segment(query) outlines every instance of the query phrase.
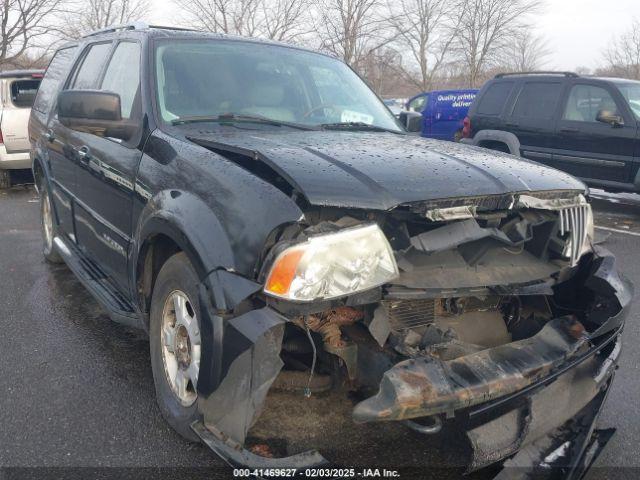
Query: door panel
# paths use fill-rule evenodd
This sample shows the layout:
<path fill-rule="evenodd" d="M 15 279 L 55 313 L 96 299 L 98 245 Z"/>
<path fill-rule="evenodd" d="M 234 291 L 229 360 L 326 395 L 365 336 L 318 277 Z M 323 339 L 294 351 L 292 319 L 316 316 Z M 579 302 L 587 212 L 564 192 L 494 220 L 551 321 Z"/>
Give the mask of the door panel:
<path fill-rule="evenodd" d="M 621 182 L 629 182 L 633 160 L 636 137 L 636 124 L 629 119 L 625 119 L 625 125 L 613 126 L 596 120 L 597 112 L 601 110 L 617 111 L 621 116 L 625 110 L 617 101 L 614 92 L 607 87 L 587 84 L 576 84 L 572 86 L 564 106 L 562 118 L 558 121 L 556 141 L 553 158 L 556 167 L 582 178 L 587 179 Z"/>
<path fill-rule="evenodd" d="M 510 116 L 505 121 L 505 128 L 516 135 L 520 142 L 522 156 L 539 162 L 551 165 L 555 131 L 555 121 L 563 88 L 562 80 L 538 80 L 524 82 L 519 91 Z"/>
<path fill-rule="evenodd" d="M 78 241 L 81 248 L 101 266 L 123 292 L 128 292 L 127 258 L 132 236 L 131 213 L 136 173 L 142 153 L 135 138 L 127 142 L 83 132 L 69 132 L 69 144 L 78 160 L 78 202 L 80 206 L 76 214 Z M 100 89 L 117 93 L 120 97 L 122 119 L 141 120 L 140 105 L 140 82 L 139 78 L 140 44 L 132 42 L 121 42 L 116 47 L 99 84 Z"/>
<path fill-rule="evenodd" d="M 74 132 L 70 135 L 69 143 L 78 159 L 78 199 L 79 207 L 76 212 L 78 243 L 85 253 L 98 262 L 102 269 L 111 276 L 123 290 L 127 290 L 127 255 L 131 239 L 131 212 L 132 196 L 137 168 L 141 155 L 139 150 L 121 145 L 113 140 L 81 132 Z"/>
<path fill-rule="evenodd" d="M 60 232 L 74 239 L 73 210 L 73 192 L 76 186 L 76 173 L 74 165 L 68 162 L 64 149 L 64 144 L 56 135 L 61 127 L 54 112 L 57 94 L 66 77 L 78 48 L 74 46 L 57 51 L 48 67 L 45 75 L 39 87 L 33 107 L 33 116 L 34 128 L 39 132 L 44 134 L 44 139 L 39 139 L 46 150 L 46 158 L 42 159 L 47 162 L 51 183 L 51 197 L 58 220 Z"/>

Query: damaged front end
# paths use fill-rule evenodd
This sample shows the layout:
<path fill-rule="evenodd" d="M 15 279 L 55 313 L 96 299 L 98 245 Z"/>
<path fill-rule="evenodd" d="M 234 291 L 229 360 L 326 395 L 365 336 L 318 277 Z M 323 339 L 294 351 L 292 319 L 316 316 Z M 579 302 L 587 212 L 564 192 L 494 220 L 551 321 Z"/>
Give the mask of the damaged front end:
<path fill-rule="evenodd" d="M 203 349 L 197 401 L 204 420 L 193 428 L 213 450 L 234 464 L 255 467 L 306 467 L 331 461 L 348 467 L 373 457 L 400 467 L 422 456 L 428 466 L 433 464 L 426 447 L 415 439 L 450 438 L 451 434 L 464 441 L 439 440 L 439 445 L 462 450 L 465 470 L 472 471 L 503 460 L 505 465 L 532 468 L 569 466 L 573 476 L 590 457 L 594 443 L 605 435 L 594 435 L 595 421 L 612 380 L 620 349 L 620 335 L 632 295 L 632 285 L 617 273 L 612 254 L 593 244 L 593 222 L 589 203 L 575 191 L 458 199 L 401 206 L 385 213 L 310 207 L 301 223 L 282 227 L 270 237 L 256 283 L 226 271 L 214 272 L 201 288 Z M 402 443 L 402 452 L 381 458 Z"/>

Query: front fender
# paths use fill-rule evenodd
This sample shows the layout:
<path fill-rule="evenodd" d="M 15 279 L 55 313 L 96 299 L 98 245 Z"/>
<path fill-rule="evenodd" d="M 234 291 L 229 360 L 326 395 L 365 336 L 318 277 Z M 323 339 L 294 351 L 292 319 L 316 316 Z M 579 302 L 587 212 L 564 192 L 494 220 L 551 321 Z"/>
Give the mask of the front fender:
<path fill-rule="evenodd" d="M 136 268 L 145 241 L 159 234 L 169 237 L 186 253 L 201 280 L 210 272 L 217 268 L 234 269 L 235 261 L 227 233 L 214 213 L 200 198 L 188 192 L 176 190 L 164 190 L 159 192 L 148 201 L 141 214 L 138 228 L 134 237 L 134 243 L 132 263 L 134 280 L 136 275 Z"/>

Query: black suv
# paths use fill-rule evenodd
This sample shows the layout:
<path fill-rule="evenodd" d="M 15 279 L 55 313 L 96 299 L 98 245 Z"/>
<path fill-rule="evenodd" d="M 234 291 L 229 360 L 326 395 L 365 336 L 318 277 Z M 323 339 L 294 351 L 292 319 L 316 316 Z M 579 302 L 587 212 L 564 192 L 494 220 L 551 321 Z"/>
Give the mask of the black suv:
<path fill-rule="evenodd" d="M 580 178 L 590 185 L 612 191 L 640 192 L 640 137 L 638 130 L 640 115 L 640 82 L 620 79 L 587 77 L 568 72 L 560 73 L 532 73 L 524 74 L 499 74 L 483 86 L 469 112 L 463 132 L 464 142 L 521 156 L 565 171 Z"/>
<path fill-rule="evenodd" d="M 158 403 L 165 419 L 187 439 L 203 441 L 231 463 L 260 467 L 310 467 L 327 463 L 320 450 L 340 464 L 436 462 L 444 432 L 458 432 L 466 441 L 447 441 L 448 455 L 459 450 L 472 470 L 510 456 L 513 462 L 549 457 L 574 466 L 581 462 L 616 366 L 621 332 L 633 289 L 616 272 L 613 255 L 593 244 L 593 218 L 584 185 L 570 175 L 486 149 L 407 136 L 386 107 L 350 68 L 329 56 L 281 44 L 156 27 L 128 26 L 95 33 L 56 51 L 38 92 L 29 125 L 34 174 L 41 197 L 44 255 L 51 263 L 63 260 L 115 320 L 147 330 Z"/>

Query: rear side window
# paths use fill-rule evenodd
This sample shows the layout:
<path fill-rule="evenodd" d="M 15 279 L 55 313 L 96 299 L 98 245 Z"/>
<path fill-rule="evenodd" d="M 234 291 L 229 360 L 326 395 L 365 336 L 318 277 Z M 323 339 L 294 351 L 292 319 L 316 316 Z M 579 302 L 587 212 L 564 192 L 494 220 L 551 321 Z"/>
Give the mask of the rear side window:
<path fill-rule="evenodd" d="M 31 108 L 34 102 L 40 82 L 40 80 L 28 79 L 30 80 L 17 80 L 12 82 L 10 87 L 11 93 L 11 101 L 15 107 L 22 108 Z"/>
<path fill-rule="evenodd" d="M 122 118 L 130 118 L 136 97 L 139 91 L 140 79 L 140 47 L 138 43 L 128 42 L 122 42 L 117 47 L 106 70 L 101 89 L 113 92 L 119 94 L 121 102 L 121 112 Z"/>
<path fill-rule="evenodd" d="M 514 117 L 538 119 L 552 119 L 560 98 L 563 85 L 559 82 L 526 82 L 518 96 L 513 112 Z"/>
<path fill-rule="evenodd" d="M 42 113 L 47 113 L 54 102 L 54 99 L 69 68 L 72 59 L 76 51 L 76 46 L 59 50 L 54 56 L 47 69 L 44 77 L 39 87 L 33 106 L 34 109 Z"/>
<path fill-rule="evenodd" d="M 71 81 L 68 87 L 70 89 L 88 89 L 95 88 L 101 71 L 111 47 L 111 42 L 91 45 L 86 52 L 81 62 L 74 73 Z"/>
<path fill-rule="evenodd" d="M 505 81 L 503 82 L 496 82 L 489 86 L 479 101 L 476 113 L 484 115 L 499 115 L 501 112 L 513 88 L 514 82 L 510 81 Z"/>

